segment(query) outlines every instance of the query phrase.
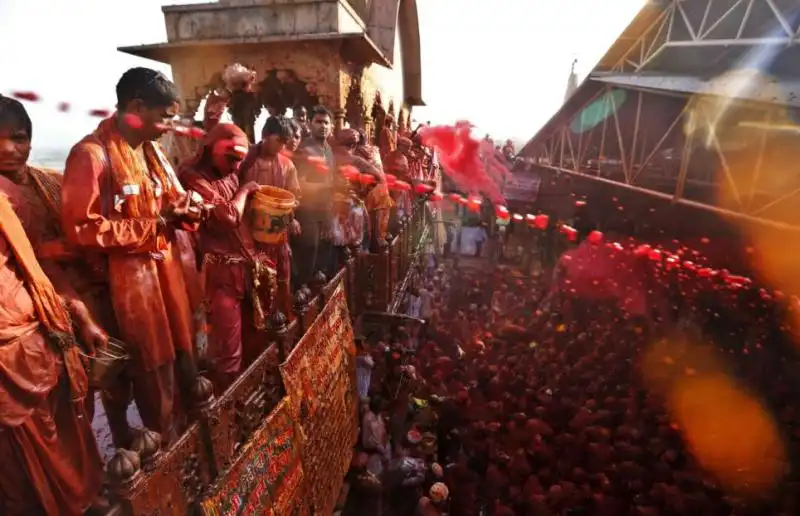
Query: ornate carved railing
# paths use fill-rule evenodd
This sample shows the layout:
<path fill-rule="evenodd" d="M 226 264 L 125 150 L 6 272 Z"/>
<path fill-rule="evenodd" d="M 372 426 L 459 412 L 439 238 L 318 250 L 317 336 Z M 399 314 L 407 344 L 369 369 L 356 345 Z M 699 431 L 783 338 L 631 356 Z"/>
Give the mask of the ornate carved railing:
<path fill-rule="evenodd" d="M 309 286 L 296 291 L 291 321 L 282 313 L 272 313 L 265 336 L 265 350 L 225 393 L 215 398 L 211 381 L 199 375 L 193 384 L 190 414 L 191 424 L 181 437 L 164 451 L 158 433 L 144 429 L 130 450 L 118 450 L 107 466 L 109 494 L 115 505 L 110 514 L 167 515 L 202 513 L 199 503 L 208 494 L 224 490 L 232 467 L 249 457 L 242 455 L 254 433 L 260 429 L 286 393 L 278 366 L 283 363 L 329 302 L 338 286 L 343 285 L 350 319 L 354 321 L 365 312 L 396 312 L 414 270 L 417 257 L 427 233 L 427 219 L 424 203 L 419 202 L 410 216 L 400 220 L 399 231 L 376 253 L 361 253 L 355 248 L 344 249 L 343 266 L 330 281 L 319 271 Z"/>

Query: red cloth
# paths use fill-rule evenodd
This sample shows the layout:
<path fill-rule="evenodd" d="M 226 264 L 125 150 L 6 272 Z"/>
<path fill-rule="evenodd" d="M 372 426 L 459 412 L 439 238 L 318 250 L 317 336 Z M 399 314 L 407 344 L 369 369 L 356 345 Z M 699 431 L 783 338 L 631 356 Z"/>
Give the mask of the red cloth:
<path fill-rule="evenodd" d="M 243 342 L 242 337 L 244 319 L 247 315 L 244 310 L 244 302 L 247 291 L 247 264 L 215 264 L 209 263 L 206 268 L 210 333 L 208 354 L 216 372 L 225 373 L 239 373 L 242 369 Z"/>
<path fill-rule="evenodd" d="M 217 176 L 215 172 L 206 168 L 199 167 L 183 166 L 180 172 L 180 180 L 186 188 L 195 192 L 202 196 L 204 203 L 214 206 L 206 220 L 198 232 L 198 245 L 201 256 L 218 254 L 225 255 L 242 256 L 242 248 L 246 249 L 250 253 L 255 253 L 255 245 L 251 233 L 231 202 L 239 189 L 239 178 L 235 173 L 222 177 Z"/>
<path fill-rule="evenodd" d="M 196 158 L 182 165 L 180 172 L 180 178 L 184 186 L 202 196 L 205 203 L 213 206 L 208 218 L 198 232 L 200 251 L 205 260 L 206 294 L 208 298 L 208 310 L 210 333 L 208 354 L 216 373 L 231 375 L 241 372 L 243 366 L 243 343 L 245 328 L 253 319 L 252 305 L 246 301 L 252 294 L 250 272 L 250 260 L 258 255 L 251 234 L 233 202 L 239 188 L 239 177 L 236 170 L 222 177 L 211 164 L 200 159 L 203 154 L 202 149 Z M 209 149 L 218 141 L 228 139 L 238 145 L 247 146 L 246 135 L 233 124 L 218 124 L 207 136 L 204 142 L 204 148 Z"/>
<path fill-rule="evenodd" d="M 86 391 L 86 375 L 76 359 L 75 346 L 62 352 L 45 338 L 44 331 L 69 334 L 69 318 L 57 302 L 55 291 L 34 258 L 32 246 L 25 236 L 22 226 L 5 195 L 0 194 L 0 293 L 0 514 L 37 514 L 82 515 L 97 495 L 102 481 L 102 465 L 83 402 Z"/>
<path fill-rule="evenodd" d="M 174 360 L 176 348 L 190 353 L 193 349 L 191 333 L 191 312 L 180 262 L 174 258 L 170 236 L 159 232 L 156 219 L 145 216 L 125 216 L 113 207 L 115 195 L 123 196 L 122 185 L 110 184 L 107 174 L 108 164 L 100 138 L 92 133 L 74 146 L 67 160 L 62 187 L 62 225 L 67 239 L 77 247 L 106 254 L 109 261 L 109 278 L 112 302 L 123 340 L 128 344 L 134 370 L 152 370 Z M 162 185 L 162 190 L 176 191 L 178 184 Z M 162 200 L 160 196 L 154 201 L 160 211 Z"/>

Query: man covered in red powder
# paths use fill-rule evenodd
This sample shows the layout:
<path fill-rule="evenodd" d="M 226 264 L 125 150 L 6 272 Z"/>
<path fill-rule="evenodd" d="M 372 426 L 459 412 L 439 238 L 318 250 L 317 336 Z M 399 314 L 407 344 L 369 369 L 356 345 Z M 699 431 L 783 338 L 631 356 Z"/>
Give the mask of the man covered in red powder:
<path fill-rule="evenodd" d="M 244 219 L 244 213 L 249 195 L 257 190 L 258 183 L 251 181 L 240 186 L 239 167 L 248 151 L 248 140 L 246 134 L 234 124 L 217 124 L 205 137 L 201 150 L 194 159 L 183 164 L 180 170 L 180 179 L 186 188 L 201 195 L 207 209 L 207 215 L 199 231 L 199 248 L 205 267 L 210 329 L 209 355 L 212 364 L 215 387 L 220 394 L 237 378 L 245 362 L 257 357 L 261 350 L 255 348 L 257 342 L 249 336 L 256 335 L 254 326 L 260 326 L 255 319 L 258 314 L 257 306 L 264 310 L 259 293 L 255 291 L 251 275 L 263 265 L 267 267 L 273 264 L 258 252 Z"/>
<path fill-rule="evenodd" d="M 103 478 L 102 464 L 84 403 L 88 381 L 80 359 L 68 312 L 35 257 L 33 248 L 7 196 L 0 192 L 0 514 L 9 515 L 43 514 L 81 516 L 96 501 Z"/>
<path fill-rule="evenodd" d="M 33 129 L 30 117 L 22 104 L 14 99 L 0 96 L 0 176 L 8 180 L 0 189 L 6 194 L 23 224 L 27 236 L 34 248 L 37 259 L 65 302 L 74 322 L 79 343 L 91 355 L 97 347 L 106 347 L 108 339 L 107 332 L 114 333 L 115 323 L 109 305 L 105 267 L 97 256 L 82 255 L 65 245 L 61 228 L 61 174 L 33 167 L 28 164 L 31 148 Z M 94 406 L 94 393 L 87 396 L 87 411 L 92 417 Z"/>
<path fill-rule="evenodd" d="M 178 95 L 176 86 L 159 72 L 145 68 L 132 68 L 123 74 L 116 87 L 118 113 L 101 122 L 97 129 L 74 146 L 67 160 L 62 185 L 62 225 L 67 241 L 78 249 L 107 257 L 110 295 L 118 328 L 130 356 L 128 372 L 133 384 L 133 395 L 145 426 L 161 434 L 165 444 L 176 438 L 176 387 L 174 367 L 176 358 L 191 364 L 194 356 L 192 315 L 181 263 L 174 249 L 174 230 L 195 229 L 202 213 L 178 182 L 170 165 L 156 141 L 164 132 L 164 124 L 178 113 Z M 104 393 L 107 402 L 124 409 L 129 404 L 131 387 L 126 381 Z M 116 427 L 115 437 L 130 432 L 125 421 L 109 421 Z M 178 377 L 185 393 L 191 378 Z"/>

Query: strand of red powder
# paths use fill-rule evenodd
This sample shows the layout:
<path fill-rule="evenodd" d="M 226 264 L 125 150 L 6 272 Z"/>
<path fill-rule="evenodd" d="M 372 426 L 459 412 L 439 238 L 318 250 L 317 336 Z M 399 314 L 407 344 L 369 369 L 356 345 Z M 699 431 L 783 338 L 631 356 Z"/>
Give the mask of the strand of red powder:
<path fill-rule="evenodd" d="M 202 139 L 206 133 L 202 129 L 179 123 L 164 123 L 159 125 L 159 129 L 172 132 L 179 136 L 195 139 Z M 31 91 L 12 91 L 10 96 L 19 100 L 35 103 L 42 102 L 43 98 L 38 93 Z M 90 117 L 101 118 L 107 118 L 113 114 L 114 110 L 104 109 L 90 109 L 87 113 Z M 127 114 L 123 116 L 127 125 L 136 128 L 140 128 L 143 124 L 140 118 L 132 114 Z M 73 109 L 71 103 L 60 101 L 57 105 L 58 112 L 67 113 Z"/>

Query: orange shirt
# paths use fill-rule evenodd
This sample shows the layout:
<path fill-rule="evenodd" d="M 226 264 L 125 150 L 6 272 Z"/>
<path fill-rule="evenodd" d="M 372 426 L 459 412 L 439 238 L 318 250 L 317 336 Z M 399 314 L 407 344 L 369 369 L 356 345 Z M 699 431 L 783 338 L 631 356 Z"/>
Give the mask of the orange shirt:
<path fill-rule="evenodd" d="M 179 256 L 173 253 L 173 231 L 159 231 L 157 218 L 125 217 L 119 205 L 131 191 L 125 192 L 125 185 L 115 185 L 107 152 L 98 136 L 93 133 L 74 146 L 67 160 L 62 186 L 62 225 L 67 240 L 76 247 L 104 254 L 108 257 L 110 294 L 122 341 L 128 345 L 133 371 L 151 371 L 174 360 L 176 350 L 193 351 L 191 308 Z M 156 207 L 160 211 L 163 195 L 168 189 L 173 193 L 180 185 L 159 184 L 154 188 Z M 150 181 L 157 182 L 155 174 L 151 171 Z"/>

